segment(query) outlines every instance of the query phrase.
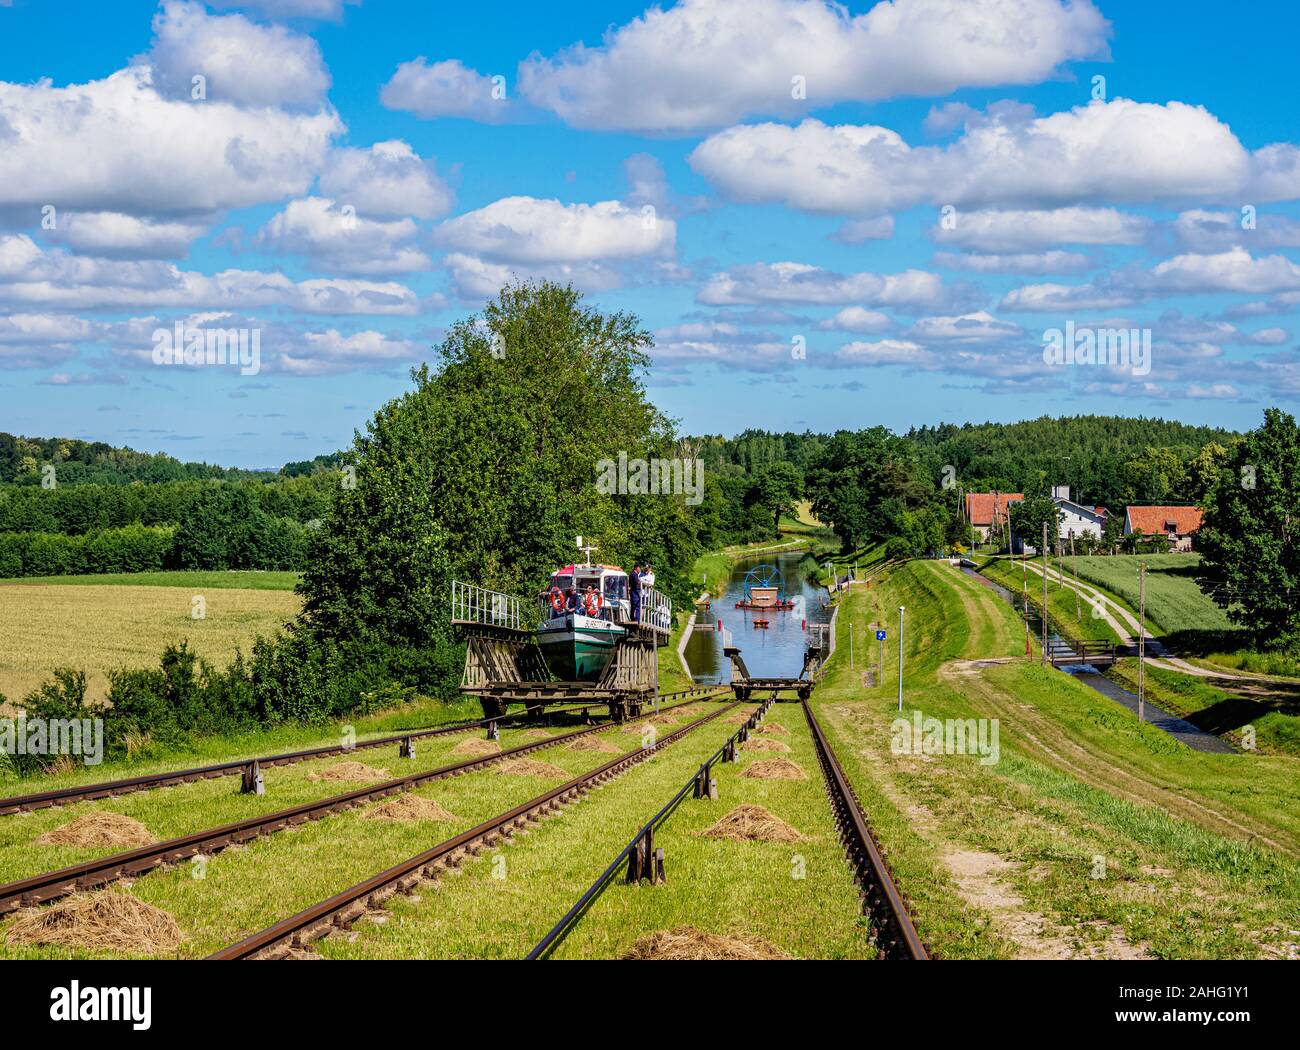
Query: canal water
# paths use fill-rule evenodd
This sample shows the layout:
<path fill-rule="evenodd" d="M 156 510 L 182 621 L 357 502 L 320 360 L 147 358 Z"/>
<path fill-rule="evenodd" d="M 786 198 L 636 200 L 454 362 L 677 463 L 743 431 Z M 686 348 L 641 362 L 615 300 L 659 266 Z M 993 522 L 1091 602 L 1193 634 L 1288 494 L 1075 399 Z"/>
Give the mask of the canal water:
<path fill-rule="evenodd" d="M 1233 753 L 1235 749 L 1227 742 L 1147 700 L 1144 704 L 1144 714 L 1147 721 L 1193 749 L 1214 753 Z M 1125 707 L 1135 714 L 1138 710 L 1138 696 L 1103 675 L 1091 664 L 1059 665 L 1060 670 L 1070 674 L 1107 698 Z M 962 571 L 971 576 L 1010 603 L 1023 618 L 1025 607 L 1023 596 L 997 584 L 970 568 L 963 567 Z M 1031 603 L 1029 609 L 1029 629 L 1035 639 L 1041 638 L 1042 622 Z M 1064 642 L 1056 632 L 1048 630 L 1048 651 Z"/>
<path fill-rule="evenodd" d="M 703 683 L 730 682 L 730 662 L 723 653 L 725 640 L 738 647 L 752 677 L 797 677 L 802 670 L 805 645 L 803 622 L 824 623 L 829 621 L 830 609 L 826 607 L 827 590 L 805 578 L 798 567 L 804 552 L 758 555 L 737 563 L 731 574 L 725 594 L 722 598 L 714 598 L 709 610 L 697 606 L 697 626 L 685 649 L 687 663 L 695 680 Z M 784 585 L 783 597 L 795 601 L 795 608 L 788 610 L 753 610 L 736 608 L 736 603 L 743 599 L 746 575 L 761 566 L 772 566 L 781 574 L 771 585 Z M 762 618 L 770 622 L 767 628 L 756 627 L 753 622 Z M 723 630 L 708 629 L 715 627 L 719 619 Z"/>

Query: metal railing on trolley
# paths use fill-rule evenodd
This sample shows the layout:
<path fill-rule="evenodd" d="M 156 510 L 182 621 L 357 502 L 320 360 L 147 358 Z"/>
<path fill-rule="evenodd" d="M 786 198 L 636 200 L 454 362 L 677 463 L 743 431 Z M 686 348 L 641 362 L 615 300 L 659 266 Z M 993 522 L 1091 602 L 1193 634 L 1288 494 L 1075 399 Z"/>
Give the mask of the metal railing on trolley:
<path fill-rule="evenodd" d="M 530 630 L 536 626 L 531 617 L 525 619 L 524 613 L 525 603 L 519 597 L 479 586 L 453 580 L 451 595 L 451 617 L 453 622 L 492 626 L 515 630 Z"/>

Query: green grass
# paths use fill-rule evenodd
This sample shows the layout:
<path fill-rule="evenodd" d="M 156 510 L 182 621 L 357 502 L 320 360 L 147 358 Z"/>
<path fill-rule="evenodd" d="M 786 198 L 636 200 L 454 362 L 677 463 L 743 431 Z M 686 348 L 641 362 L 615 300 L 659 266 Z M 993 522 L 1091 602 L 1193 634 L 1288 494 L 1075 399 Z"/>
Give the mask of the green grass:
<path fill-rule="evenodd" d="M 1066 635 L 1077 640 L 1118 641 L 1118 636 L 1103 617 L 1094 615 L 1093 607 L 1084 596 L 1053 580 L 1048 583 L 1048 615 L 1058 623 Z M 1025 592 L 1025 571 L 1019 560 L 998 558 L 985 562 L 980 574 L 1018 595 Z M 1031 570 L 1028 576 L 1028 597 L 1033 609 L 1042 609 L 1042 576 L 1035 576 Z M 1041 570 L 1043 559 L 1037 559 L 1032 563 Z M 1067 564 L 1065 577 L 1069 580 L 1071 573 Z M 1054 560 L 1051 571 L 1057 570 Z"/>
<path fill-rule="evenodd" d="M 482 719 L 482 710 L 477 701 L 460 700 L 451 704 L 422 696 L 405 704 L 326 726 L 294 723 L 245 733 L 196 737 L 180 748 L 151 744 L 143 756 L 106 762 L 93 766 L 81 766 L 70 772 L 22 778 L 15 776 L 7 765 L 0 764 L 0 795 L 28 794 L 91 783 L 337 744 L 342 736 L 344 725 L 352 725 L 358 739 L 392 735 L 407 729 L 428 728 L 451 722 Z"/>
<path fill-rule="evenodd" d="M 202 867 L 203 879 L 195 878 L 193 864 L 160 869 L 134 881 L 129 892 L 173 914 L 186 936 L 182 957 L 203 956 L 536 795 L 562 781 L 505 775 L 491 766 L 485 770 L 420 787 L 416 794 L 439 801 L 458 819 L 451 822 L 406 824 L 364 819 L 370 805 L 216 853 Z M 238 796 L 236 780 L 207 782 L 20 817 L 0 818 L 0 882 L 112 851 L 72 849 L 34 845 L 39 834 L 93 808 L 105 808 L 133 816 L 162 838 L 341 792 L 361 785 L 307 781 L 307 774 L 339 759 L 267 769 L 267 796 Z M 463 735 L 421 746 L 416 760 L 409 762 L 371 752 L 356 756 L 369 765 L 386 767 L 393 775 L 459 760 L 451 753 Z M 540 750 L 528 756 L 565 769 L 571 777 L 600 765 L 615 756 L 558 747 Z M 673 756 L 677 746 L 704 748 L 706 732 L 712 749 L 734 729 L 717 720 L 652 761 Z M 626 752 L 643 746 L 645 725 L 599 734 Z M 65 957 L 65 950 L 6 945 L 0 925 L 0 957 Z M 527 740 L 526 730 L 504 730 L 502 747 Z M 606 794 L 602 790 L 581 806 L 594 805 Z M 674 723 L 684 723 L 690 715 L 678 715 Z M 658 728 L 660 734 L 673 730 L 670 725 Z"/>
<path fill-rule="evenodd" d="M 872 821 L 896 878 L 914 905 L 919 931 L 937 953 L 946 957 L 997 956 L 1016 952 L 1054 954 L 1123 954 L 1135 947 L 1161 957 L 1249 957 L 1294 952 L 1300 915 L 1300 767 L 1292 757 L 1255 754 L 1207 755 L 1192 751 L 1074 679 L 1023 659 L 1023 627 L 1008 604 L 943 563 L 913 562 L 893 571 L 878 586 L 846 594 L 839 622 L 865 622 L 907 605 L 905 715 L 999 718 L 1002 750 L 997 765 L 983 766 L 974 756 L 893 754 L 891 743 L 896 666 L 888 653 L 883 686 L 866 687 L 839 647 L 813 700 Z M 1012 902 L 995 908 L 965 886 L 957 859 L 997 861 L 981 883 L 1012 894 Z M 986 667 L 951 665 L 953 661 L 1004 657 L 1008 662 Z M 1050 930 L 1046 939 L 1015 931 Z M 1030 917 L 1028 926 L 1016 926 L 1017 915 Z"/>
<path fill-rule="evenodd" d="M 148 586 L 211 589 L 230 588 L 256 590 L 277 590 L 292 591 L 300 578 L 300 573 L 285 571 L 165 571 L 153 572 L 35 577 L 0 579 L 0 585 L 30 586 L 41 585 L 96 586 Z"/>
<path fill-rule="evenodd" d="M 1194 573 L 1200 562 L 1198 554 L 1158 554 L 1079 557 L 1065 559 L 1068 571 L 1075 571 L 1082 580 L 1096 585 L 1123 599 L 1135 611 L 1139 604 L 1139 564 L 1146 563 L 1146 619 L 1155 634 L 1168 634 L 1187 631 L 1226 631 L 1232 628 L 1224 611 L 1202 592 L 1195 582 Z"/>
<path fill-rule="evenodd" d="M 720 798 L 716 803 L 686 799 L 655 835 L 655 845 L 665 849 L 666 886 L 629 886 L 617 880 L 606 889 L 555 953 L 556 958 L 619 958 L 644 934 L 687 924 L 720 935 L 756 936 L 800 958 L 860 958 L 873 956 L 852 876 L 837 838 L 804 718 L 796 705 L 777 705 L 767 717 L 791 730 L 778 738 L 793 747 L 788 757 L 808 770 L 806 781 L 765 781 L 739 776 L 745 767 L 768 752 L 743 753 L 740 764 L 714 767 Z M 390 921 L 377 928 L 364 925 L 355 941 L 333 938 L 321 947 L 329 958 L 435 957 L 440 958 L 520 957 L 528 951 L 580 896 L 641 827 L 736 727 L 719 720 L 530 835 L 494 855 L 481 856 L 420 901 L 395 903 Z M 741 802 L 763 805 L 809 837 L 796 844 L 723 841 L 699 834 Z"/>
<path fill-rule="evenodd" d="M 289 590 L 260 587 L 230 587 L 227 580 L 257 580 L 256 574 L 198 574 L 191 586 L 175 578 L 165 585 L 141 584 L 147 573 L 112 586 L 83 586 L 25 580 L 0 586 L 0 693 L 16 703 L 48 679 L 57 667 L 70 667 L 87 672 L 89 699 L 104 699 L 108 690 L 108 671 L 125 667 L 156 667 L 165 644 L 187 641 L 192 649 L 214 666 L 225 666 L 239 649 L 248 652 L 257 635 L 271 636 L 298 614 L 302 600 Z M 223 586 L 206 586 L 209 577 Z"/>
<path fill-rule="evenodd" d="M 1147 665 L 1145 672 L 1145 693 L 1151 701 L 1206 730 L 1223 736 L 1240 746 L 1249 739 L 1242 732 L 1249 726 L 1253 729 L 1255 747 L 1262 752 L 1300 757 L 1300 691 L 1283 687 L 1272 693 L 1262 689 L 1254 696 L 1227 691 L 1204 679 Z M 1106 675 L 1132 691 L 1137 692 L 1137 660 L 1126 659 L 1118 662 Z"/>

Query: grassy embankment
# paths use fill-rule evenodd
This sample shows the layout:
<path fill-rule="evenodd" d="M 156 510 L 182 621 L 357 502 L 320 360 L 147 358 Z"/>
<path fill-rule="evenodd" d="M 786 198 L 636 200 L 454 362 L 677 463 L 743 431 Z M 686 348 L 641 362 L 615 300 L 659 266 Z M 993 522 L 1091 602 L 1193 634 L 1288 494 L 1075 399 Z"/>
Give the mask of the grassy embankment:
<path fill-rule="evenodd" d="M 1238 649 L 1230 653 L 1213 653 L 1213 641 L 1233 638 L 1223 612 L 1196 587 L 1193 576 L 1197 555 L 1158 555 L 1078 558 L 1078 576 L 1135 614 L 1139 601 L 1137 575 L 1139 562 L 1147 562 L 1147 621 L 1149 632 L 1183 654 L 1188 646 L 1212 656 L 1192 661 L 1214 671 L 1258 664 L 1280 674 L 1297 673 L 1293 658 L 1279 654 L 1261 654 Z M 1220 678 L 1216 683 L 1149 665 L 1145 682 L 1146 695 L 1156 704 L 1238 744 L 1251 741 L 1242 731 L 1253 726 L 1254 745 L 1264 752 L 1300 755 L 1300 683 L 1233 682 Z M 1083 617 L 1077 618 L 1074 593 L 1054 580 L 1049 583 L 1049 609 L 1066 631 L 1075 637 L 1113 641 L 1118 637 L 1105 620 L 1094 614 L 1086 599 L 1079 599 Z M 1013 561 L 996 560 L 984 567 L 984 575 L 1018 591 L 1021 567 Z M 1107 676 L 1134 692 L 1137 688 L 1137 660 L 1128 657 L 1107 671 Z M 1041 605 L 1041 578 L 1030 575 L 1029 597 L 1035 608 Z M 1066 559 L 1067 579 L 1076 560 Z"/>
<path fill-rule="evenodd" d="M 999 762 L 983 766 L 977 756 L 894 754 L 890 746 L 897 672 L 893 635 L 886 651 L 885 686 L 866 687 L 862 667 L 850 670 L 843 638 L 814 700 L 877 831 L 899 883 L 912 900 L 921 934 L 941 955 L 1237 957 L 1300 954 L 1300 830 L 1300 766 L 1294 758 L 1254 754 L 1208 755 L 1192 751 L 1072 678 L 1023 659 L 1023 627 L 1012 609 L 996 595 L 942 562 L 911 562 L 873 586 L 846 593 L 839 626 L 897 617 L 897 606 L 907 606 L 905 716 L 999 719 Z"/>

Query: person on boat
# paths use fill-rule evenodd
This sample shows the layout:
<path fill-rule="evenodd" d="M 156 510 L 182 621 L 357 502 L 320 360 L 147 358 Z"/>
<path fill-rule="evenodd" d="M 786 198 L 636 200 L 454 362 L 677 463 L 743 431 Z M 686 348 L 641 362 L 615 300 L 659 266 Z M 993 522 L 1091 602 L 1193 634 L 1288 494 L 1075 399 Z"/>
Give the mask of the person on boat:
<path fill-rule="evenodd" d="M 595 617 L 599 615 L 601 607 L 601 601 L 600 596 L 593 585 L 589 583 L 584 593 L 582 603 L 582 609 L 585 614 L 589 616 Z"/>
<path fill-rule="evenodd" d="M 547 593 L 547 600 L 550 607 L 550 618 L 556 618 L 564 614 L 566 606 L 564 594 L 558 584 L 552 584 Z"/>
<path fill-rule="evenodd" d="M 655 583 L 655 575 L 651 566 L 647 563 L 643 568 L 642 577 L 642 583 L 645 588 L 653 588 Z"/>
<path fill-rule="evenodd" d="M 565 608 L 567 612 L 577 612 L 579 608 L 579 599 L 577 590 L 575 585 L 571 583 L 568 588 L 566 595 Z"/>
<path fill-rule="evenodd" d="M 640 619 L 641 599 L 641 565 L 636 564 L 629 575 L 629 585 L 631 608 L 631 618 L 634 623 L 639 623 Z"/>

